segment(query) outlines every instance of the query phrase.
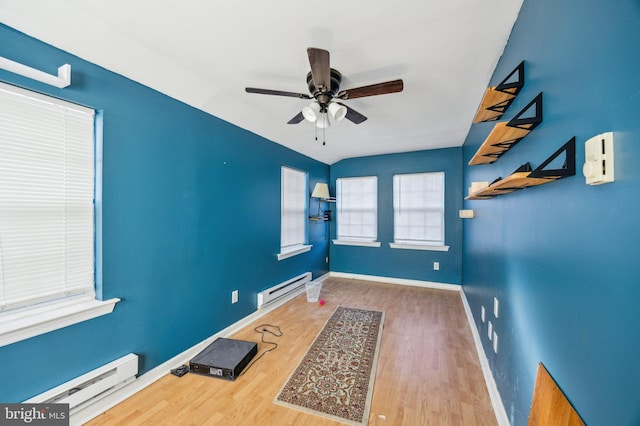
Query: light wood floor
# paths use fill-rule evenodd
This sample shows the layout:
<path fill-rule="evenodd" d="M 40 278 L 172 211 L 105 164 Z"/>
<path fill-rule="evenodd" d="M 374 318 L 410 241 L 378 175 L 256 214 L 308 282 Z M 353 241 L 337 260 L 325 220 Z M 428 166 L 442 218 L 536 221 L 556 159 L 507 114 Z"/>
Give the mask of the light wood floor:
<path fill-rule="evenodd" d="M 326 302 L 324 306 L 307 302 L 304 294 L 273 311 L 234 335 L 234 338 L 259 342 L 261 338 L 252 328 L 264 323 L 279 325 L 284 335 L 277 339 L 279 347 L 262 358 L 234 382 L 192 374 L 179 378 L 169 374 L 145 389 L 93 420 L 89 425 L 339 425 L 340 423 L 273 404 L 272 401 L 338 304 L 385 311 L 385 320 L 369 421 L 370 425 L 466 425 L 497 425 L 461 300 L 458 292 L 335 278 L 324 280 L 321 296 Z M 258 355 L 271 346 L 260 343 Z"/>

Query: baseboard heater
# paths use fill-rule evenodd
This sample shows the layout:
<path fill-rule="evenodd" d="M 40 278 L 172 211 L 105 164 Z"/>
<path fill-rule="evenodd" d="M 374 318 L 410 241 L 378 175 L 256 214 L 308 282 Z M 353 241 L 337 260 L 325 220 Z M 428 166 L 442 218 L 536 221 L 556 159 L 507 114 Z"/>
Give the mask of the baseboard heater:
<path fill-rule="evenodd" d="M 138 372 L 138 356 L 134 354 L 127 355 L 52 389 L 23 402 L 30 403 L 68 403 L 71 416 L 74 412 L 95 402 L 131 382 L 135 379 Z"/>
<path fill-rule="evenodd" d="M 311 280 L 312 276 L 311 272 L 307 272 L 279 284 L 259 293 L 258 292 L 257 307 L 259 309 L 272 302 L 296 290 Z"/>

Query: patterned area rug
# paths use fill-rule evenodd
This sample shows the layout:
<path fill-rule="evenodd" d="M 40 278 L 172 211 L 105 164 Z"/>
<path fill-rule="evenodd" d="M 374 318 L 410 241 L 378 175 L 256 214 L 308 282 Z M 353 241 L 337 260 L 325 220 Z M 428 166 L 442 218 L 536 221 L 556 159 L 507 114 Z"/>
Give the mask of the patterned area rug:
<path fill-rule="evenodd" d="M 308 351 L 274 401 L 275 403 L 349 424 L 356 425 L 367 424 L 369 415 L 384 316 L 384 312 L 338 306 Z"/>

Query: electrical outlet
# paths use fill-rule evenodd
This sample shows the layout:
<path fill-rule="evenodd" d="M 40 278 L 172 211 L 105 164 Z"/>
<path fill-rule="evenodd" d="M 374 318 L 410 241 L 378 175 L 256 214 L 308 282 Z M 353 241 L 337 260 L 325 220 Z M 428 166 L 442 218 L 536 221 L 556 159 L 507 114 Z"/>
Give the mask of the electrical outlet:
<path fill-rule="evenodd" d="M 232 304 L 237 303 L 238 301 L 238 290 L 234 290 L 232 293 L 232 301 L 231 299 Z"/>
<path fill-rule="evenodd" d="M 439 270 L 439 262 L 434 262 L 433 265 L 434 270 L 437 270 L 435 271 Z"/>

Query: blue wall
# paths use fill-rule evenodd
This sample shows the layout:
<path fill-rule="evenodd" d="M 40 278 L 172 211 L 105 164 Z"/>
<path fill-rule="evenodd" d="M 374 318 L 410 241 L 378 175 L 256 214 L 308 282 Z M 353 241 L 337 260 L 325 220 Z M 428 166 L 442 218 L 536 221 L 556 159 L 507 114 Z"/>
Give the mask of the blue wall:
<path fill-rule="evenodd" d="M 327 272 L 328 243 L 324 228 L 309 226 L 309 237 L 313 248 L 310 252 L 278 262 L 276 256 L 280 246 L 280 166 L 285 165 L 308 171 L 310 184 L 328 180 L 329 166 L 301 155 L 101 68 L 0 25 L 0 55 L 55 75 L 59 66 L 68 62 L 72 67 L 72 85 L 65 89 L 57 89 L 0 70 L 0 80 L 102 110 L 104 119 L 102 227 L 103 239 L 102 278 L 104 299 L 118 297 L 123 299 L 111 314 L 0 348 L 0 402 L 21 401 L 130 352 L 141 355 L 141 372 L 147 371 L 254 311 L 257 292 L 306 271 L 313 271 L 314 277 Z M 231 291 L 238 289 L 240 298 L 237 304 L 231 305 Z"/>
<path fill-rule="evenodd" d="M 637 164 L 640 153 L 640 50 L 637 46 L 640 32 L 640 3 L 636 0 L 621 0 L 613 2 L 566 0 L 526 0 L 491 82 L 496 84 L 524 59 L 526 63 L 526 86 L 504 117 L 507 121 L 540 92 L 544 93 L 544 122 L 493 165 L 465 167 L 465 189 L 474 181 L 491 181 L 499 176 L 507 176 L 526 160 L 536 167 L 572 136 L 577 136 L 577 176 L 484 201 L 466 201 L 464 207 L 476 210 L 476 218 L 464 223 L 463 287 L 475 317 L 491 367 L 509 417 L 516 426 L 526 424 L 534 386 L 537 363 L 543 362 L 588 425 L 640 425 L 640 319 L 638 307 L 640 287 L 636 269 L 638 260 L 640 169 Z M 587 186 L 581 174 L 586 139 L 607 131 L 614 131 L 616 182 L 600 186 Z M 493 127 L 492 122 L 473 125 L 464 145 L 465 165 Z M 485 306 L 499 337 L 499 352 L 494 355 L 486 333 L 487 324 L 480 321 L 480 306 Z M 492 318 L 492 297 L 500 299 L 500 318 Z"/>
<path fill-rule="evenodd" d="M 378 240 L 382 243 L 379 248 L 338 245 L 331 244 L 331 271 L 358 274 L 456 284 L 461 284 L 462 238 L 462 220 L 457 217 L 462 204 L 462 148 L 450 148 L 434 150 L 364 157 L 343 160 L 331 166 L 331 194 L 335 194 L 335 182 L 337 178 L 361 176 L 378 176 Z M 393 241 L 393 174 L 445 171 L 445 244 L 450 246 L 449 252 L 395 249 L 389 248 L 389 243 Z M 433 271 L 433 261 L 440 262 L 440 271 Z M 336 238 L 335 220 L 331 225 L 331 235 Z"/>

